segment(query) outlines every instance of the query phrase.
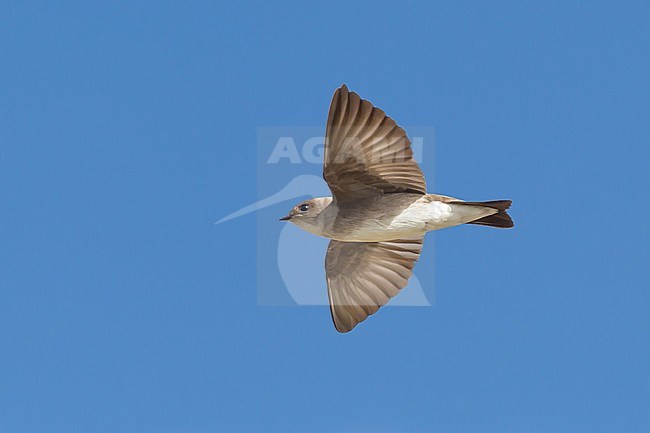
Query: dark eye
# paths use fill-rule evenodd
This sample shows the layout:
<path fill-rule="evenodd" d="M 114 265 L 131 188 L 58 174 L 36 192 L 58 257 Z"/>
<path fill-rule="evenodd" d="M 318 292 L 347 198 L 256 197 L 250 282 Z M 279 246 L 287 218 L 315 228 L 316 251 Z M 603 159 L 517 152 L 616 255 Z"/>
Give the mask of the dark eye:
<path fill-rule="evenodd" d="M 299 210 L 302 212 L 306 212 L 309 208 L 309 205 L 307 204 L 303 204 L 299 206 Z"/>

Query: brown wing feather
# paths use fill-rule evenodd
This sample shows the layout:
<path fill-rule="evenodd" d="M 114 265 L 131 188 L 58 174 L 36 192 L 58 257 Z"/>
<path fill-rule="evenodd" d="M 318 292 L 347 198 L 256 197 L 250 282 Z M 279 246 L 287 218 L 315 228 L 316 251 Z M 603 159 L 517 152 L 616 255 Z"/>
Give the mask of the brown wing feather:
<path fill-rule="evenodd" d="M 337 202 L 358 199 L 366 196 L 387 193 L 405 192 L 426 194 L 426 183 L 422 172 L 414 159 L 410 141 L 402 128 L 382 110 L 373 106 L 370 102 L 360 98 L 358 94 L 351 92 L 344 85 L 334 93 L 329 112 L 327 124 L 323 176 L 330 188 Z"/>
<path fill-rule="evenodd" d="M 339 332 L 349 332 L 358 324 L 377 311 L 406 286 L 421 252 L 424 238 L 411 240 L 399 240 L 387 242 L 369 243 L 331 241 L 328 247 L 325 266 L 331 314 L 336 328 Z"/>

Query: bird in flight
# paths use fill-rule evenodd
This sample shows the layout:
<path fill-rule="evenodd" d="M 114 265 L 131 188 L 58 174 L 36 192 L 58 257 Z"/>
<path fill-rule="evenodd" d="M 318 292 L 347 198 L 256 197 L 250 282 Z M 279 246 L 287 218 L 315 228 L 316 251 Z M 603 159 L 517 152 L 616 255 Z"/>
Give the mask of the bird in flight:
<path fill-rule="evenodd" d="M 380 109 L 347 88 L 345 84 L 335 91 L 330 107 L 326 129 L 323 174 L 333 197 L 318 197 L 298 203 L 281 221 L 288 221 L 309 232 L 330 239 L 325 261 L 326 277 L 331 314 L 336 330 L 343 333 L 351 331 L 355 326 L 377 311 L 406 286 L 421 252 L 425 234 L 429 231 L 465 224 L 474 224 L 504 228 L 514 227 L 513 221 L 506 212 L 511 204 L 510 200 L 470 202 L 447 196 L 427 193 L 424 175 L 415 161 L 407 133 Z"/>

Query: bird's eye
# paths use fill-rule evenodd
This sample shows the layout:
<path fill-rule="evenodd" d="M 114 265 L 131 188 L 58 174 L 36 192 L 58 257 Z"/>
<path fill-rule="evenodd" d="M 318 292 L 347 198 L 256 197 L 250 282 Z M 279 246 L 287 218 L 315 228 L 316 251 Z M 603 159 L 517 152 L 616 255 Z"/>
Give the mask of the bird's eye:
<path fill-rule="evenodd" d="M 307 204 L 303 204 L 299 206 L 299 210 L 302 212 L 306 212 L 309 208 L 309 205 Z"/>

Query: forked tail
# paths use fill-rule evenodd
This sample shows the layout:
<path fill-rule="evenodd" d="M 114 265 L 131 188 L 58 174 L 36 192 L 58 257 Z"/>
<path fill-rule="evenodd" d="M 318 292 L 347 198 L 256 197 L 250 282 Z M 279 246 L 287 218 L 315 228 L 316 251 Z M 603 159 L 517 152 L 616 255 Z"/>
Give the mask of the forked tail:
<path fill-rule="evenodd" d="M 514 223 L 509 215 L 508 216 L 507 210 L 510 206 L 512 202 L 511 200 L 500 200 L 496 201 L 476 202 L 460 202 L 462 201 L 453 202 L 454 204 L 467 205 L 496 209 L 499 212 L 470 222 L 467 224 L 474 224 L 502 228 L 510 228 L 514 226 Z"/>

